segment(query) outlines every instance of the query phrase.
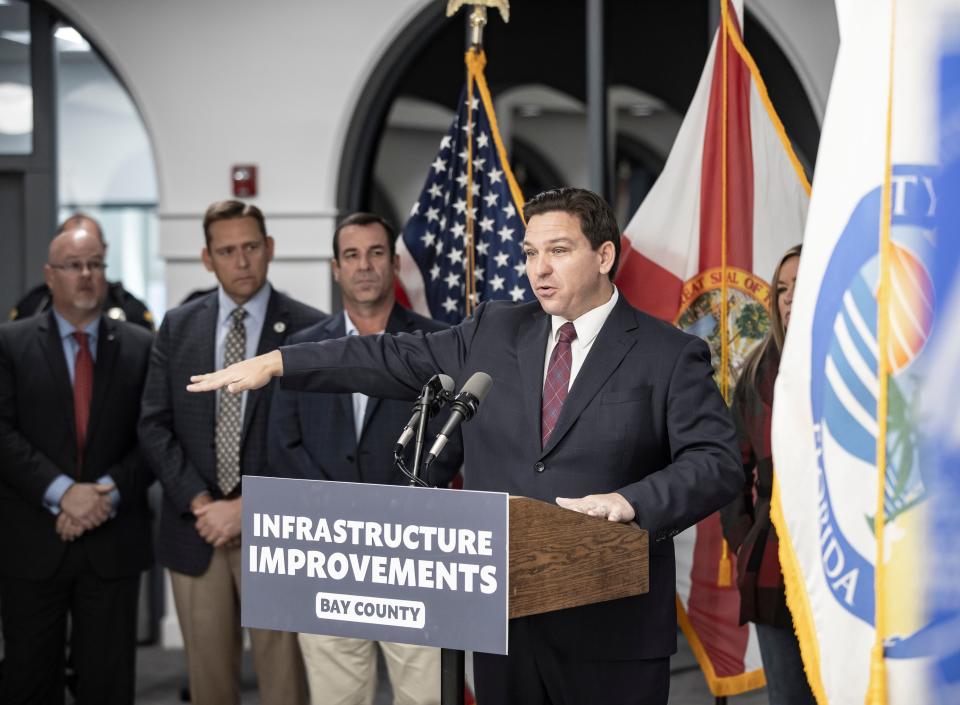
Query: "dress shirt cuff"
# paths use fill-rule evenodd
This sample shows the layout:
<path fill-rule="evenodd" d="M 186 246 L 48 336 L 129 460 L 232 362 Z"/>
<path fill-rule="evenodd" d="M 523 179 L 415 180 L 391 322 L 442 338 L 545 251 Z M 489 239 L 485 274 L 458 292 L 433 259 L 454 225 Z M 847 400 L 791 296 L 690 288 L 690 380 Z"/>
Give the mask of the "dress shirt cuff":
<path fill-rule="evenodd" d="M 76 482 L 71 478 L 64 474 L 60 474 L 53 480 L 47 488 L 43 496 L 43 506 L 55 516 L 59 515 L 61 510 L 60 503 L 65 493 Z"/>
<path fill-rule="evenodd" d="M 113 519 L 116 515 L 121 498 L 119 491 L 116 487 L 116 484 L 110 475 L 106 474 L 97 479 L 97 484 L 114 484 L 114 489 L 109 494 L 112 508 L 109 517 Z"/>

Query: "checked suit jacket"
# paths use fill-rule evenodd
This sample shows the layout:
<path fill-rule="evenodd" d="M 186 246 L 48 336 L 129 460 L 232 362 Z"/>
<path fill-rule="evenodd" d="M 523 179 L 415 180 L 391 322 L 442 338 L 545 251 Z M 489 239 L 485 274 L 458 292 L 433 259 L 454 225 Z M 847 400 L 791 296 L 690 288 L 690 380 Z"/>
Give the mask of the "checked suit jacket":
<path fill-rule="evenodd" d="M 398 437 L 411 416 L 413 406 L 408 402 L 368 397 L 360 439 L 356 437 L 352 395 L 348 393 L 333 394 L 303 393 L 280 388 L 273 393 L 268 436 L 268 452 L 271 474 L 280 477 L 388 484 L 408 484 L 407 478 L 394 467 L 393 449 Z M 447 486 L 462 464 L 462 442 L 458 431 L 438 459 L 431 465 L 428 483 L 441 487 Z M 386 327 L 386 333 L 446 330 L 447 325 L 412 312 L 395 303 Z M 342 313 L 291 336 L 289 344 L 342 338 L 347 332 Z M 428 437 L 432 439 L 441 428 L 444 417 L 442 413 L 431 419 Z M 412 453 L 408 452 L 407 462 L 411 461 Z"/>
<path fill-rule="evenodd" d="M 676 650 L 675 566 L 672 536 L 730 502 L 743 483 L 733 421 L 714 381 L 707 344 L 633 308 L 622 296 L 608 317 L 572 385 L 549 441 L 543 448 L 539 431 L 546 345 L 552 321 L 538 303 L 485 302 L 472 317 L 450 329 L 430 334 L 365 336 L 282 348 L 285 388 L 331 392 L 360 391 L 370 395 L 413 400 L 424 381 L 437 372 L 451 375 L 460 387 L 477 370 L 490 373 L 494 385 L 473 420 L 463 426 L 466 488 L 497 491 L 553 502 L 557 498 L 618 491 L 633 505 L 639 526 L 651 532 L 648 594 L 523 618 L 536 627 L 537 638 L 554 652 L 582 659 L 607 660 L 661 658 Z"/>
<path fill-rule="evenodd" d="M 212 557 L 212 548 L 197 532 L 189 503 L 200 494 L 208 491 L 214 499 L 222 498 L 216 479 L 215 443 L 216 395 L 197 395 L 186 392 L 189 376 L 201 370 L 216 370 L 215 342 L 218 314 L 218 292 L 214 291 L 167 312 L 157 336 L 150 359 L 139 425 L 139 435 L 144 453 L 163 488 L 163 500 L 157 546 L 158 558 L 163 566 L 184 574 L 198 576 L 205 572 Z M 267 421 L 273 385 L 247 393 L 242 426 L 240 460 L 241 474 L 267 475 L 266 443 Z M 261 354 L 277 349 L 292 334 L 321 320 L 326 314 L 272 290 L 256 354 Z"/>

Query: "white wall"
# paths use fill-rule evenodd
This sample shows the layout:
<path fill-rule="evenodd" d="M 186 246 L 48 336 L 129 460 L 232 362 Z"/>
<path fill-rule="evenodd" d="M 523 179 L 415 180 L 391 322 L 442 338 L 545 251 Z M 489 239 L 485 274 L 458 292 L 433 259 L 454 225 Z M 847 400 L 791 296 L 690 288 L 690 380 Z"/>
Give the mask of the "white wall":
<path fill-rule="evenodd" d="M 200 217 L 209 202 L 229 196 L 230 165 L 251 162 L 259 166 L 259 196 L 252 201 L 263 209 L 277 242 L 277 265 L 270 277 L 278 287 L 314 305 L 329 308 L 330 278 L 325 264 L 329 259 L 341 145 L 357 98 L 378 57 L 395 34 L 425 4 L 424 0 L 327 0 L 275 0 L 255 3 L 232 0 L 51 0 L 106 57 L 131 92 L 143 116 L 152 141 L 158 172 L 161 255 L 167 260 L 168 302 L 175 303 L 188 291 L 211 282 L 195 265 L 202 240 Z"/>

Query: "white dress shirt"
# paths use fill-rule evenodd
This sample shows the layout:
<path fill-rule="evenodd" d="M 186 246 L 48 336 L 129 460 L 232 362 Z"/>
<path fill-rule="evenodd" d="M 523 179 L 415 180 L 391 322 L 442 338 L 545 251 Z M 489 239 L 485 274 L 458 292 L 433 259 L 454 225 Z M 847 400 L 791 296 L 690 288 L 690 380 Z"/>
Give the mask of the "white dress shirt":
<path fill-rule="evenodd" d="M 368 397 L 362 393 L 352 392 L 354 420 L 356 437 L 359 442 L 362 433 L 363 425 Z M 343 312 L 346 331 L 346 335 L 359 335 L 359 331 L 351 319 L 346 310 Z M 379 331 L 380 334 L 385 331 Z"/>
<path fill-rule="evenodd" d="M 617 303 L 619 296 L 617 288 L 613 286 L 613 292 L 608 302 L 586 312 L 572 322 L 578 337 L 571 342 L 571 370 L 568 389 L 570 389 L 603 325 Z M 559 338 L 559 329 L 567 320 L 559 316 L 551 316 L 551 333 L 548 337 L 545 353 L 543 380 L 545 382 L 551 354 Z"/>

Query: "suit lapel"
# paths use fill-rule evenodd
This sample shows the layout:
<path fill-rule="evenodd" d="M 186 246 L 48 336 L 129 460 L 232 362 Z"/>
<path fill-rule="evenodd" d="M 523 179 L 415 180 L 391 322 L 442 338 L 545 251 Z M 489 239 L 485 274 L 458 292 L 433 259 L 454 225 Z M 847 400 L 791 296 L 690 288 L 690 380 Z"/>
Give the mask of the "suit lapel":
<path fill-rule="evenodd" d="M 332 315 L 325 328 L 328 334 L 328 339 L 337 339 L 346 336 L 346 328 L 345 321 L 343 313 Z M 337 393 L 335 396 L 337 397 L 343 413 L 348 421 L 351 429 L 355 429 L 355 424 L 352 393 Z M 356 441 L 356 434 L 354 430 L 352 441 Z"/>
<path fill-rule="evenodd" d="M 216 340 L 218 333 L 218 295 L 215 291 L 208 295 L 202 311 L 199 312 L 195 320 L 195 327 L 189 334 L 196 336 L 197 344 L 197 364 L 199 368 L 214 370 L 218 369 L 220 361 L 216 359 Z M 209 434 L 209 443 L 204 445 L 213 448 L 215 421 L 217 417 L 217 404 L 218 394 L 198 394 L 199 399 L 194 403 L 205 405 L 204 412 L 205 418 L 213 419 L 214 423 L 202 425 L 198 430 L 200 433 Z"/>
<path fill-rule="evenodd" d="M 261 355 L 276 349 L 283 345 L 288 334 L 291 323 L 289 310 L 286 304 L 286 298 L 274 290 L 271 290 L 261 333 L 258 343 L 256 354 Z M 256 408 L 268 387 L 258 389 L 247 392 L 241 439 L 241 444 L 248 431 Z"/>
<path fill-rule="evenodd" d="M 415 332 L 417 328 L 415 320 L 411 317 L 406 309 L 395 303 L 391 311 L 385 330 L 386 334 L 394 334 L 402 332 L 411 333 Z M 380 398 L 368 396 L 359 441 L 363 437 L 374 413 L 378 408 L 381 402 Z M 352 408 L 352 395 L 347 395 L 350 408 L 350 418 L 353 419 Z M 341 315 L 340 320 L 344 320 Z"/>
<path fill-rule="evenodd" d="M 518 355 L 524 406 L 524 418 L 533 420 L 534 428 L 526 434 L 535 447 L 536 455 L 540 455 L 541 444 L 540 437 L 542 394 L 546 345 L 551 326 L 551 318 L 540 309 L 532 313 L 528 323 L 519 333 L 518 344 Z"/>
<path fill-rule="evenodd" d="M 58 406 L 63 412 L 70 429 L 75 429 L 75 422 L 73 398 L 73 391 L 63 350 L 63 345 L 52 309 L 48 313 L 37 317 L 38 323 L 37 330 L 39 342 L 50 371 L 50 377 L 53 381 L 59 398 Z"/>
<path fill-rule="evenodd" d="M 101 320 L 98 332 L 97 354 L 94 366 L 94 380 L 87 433 L 87 439 L 92 438 L 99 421 L 102 417 L 102 408 L 109 395 L 111 379 L 113 378 L 113 370 L 118 357 L 120 345 L 116 329 L 116 322 L 104 316 Z"/>
<path fill-rule="evenodd" d="M 621 294 L 618 302 L 602 327 L 579 371 L 564 403 L 556 425 L 540 457 L 547 455 L 559 442 L 568 431 L 586 407 L 596 396 L 604 384 L 636 342 L 636 336 L 630 332 L 637 327 L 636 319 L 631 308 Z"/>

